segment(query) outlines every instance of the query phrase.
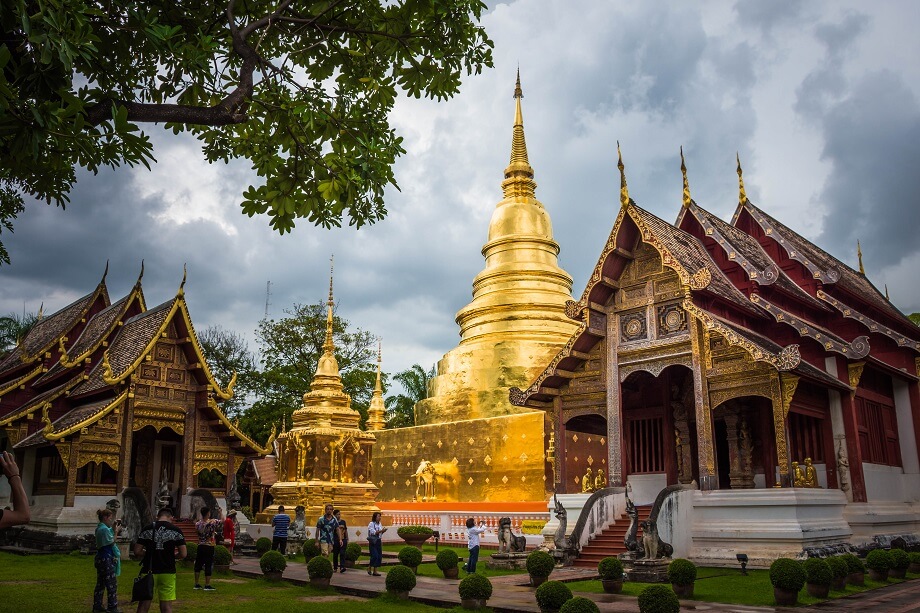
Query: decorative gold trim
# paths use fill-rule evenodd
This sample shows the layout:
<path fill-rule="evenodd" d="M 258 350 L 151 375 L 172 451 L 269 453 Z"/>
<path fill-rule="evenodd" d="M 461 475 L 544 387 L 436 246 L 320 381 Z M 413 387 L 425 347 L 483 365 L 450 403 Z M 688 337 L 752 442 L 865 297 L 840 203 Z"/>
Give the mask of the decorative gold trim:
<path fill-rule="evenodd" d="M 226 459 L 222 461 L 218 460 L 203 460 L 193 462 L 193 474 L 197 475 L 202 471 L 206 469 L 215 470 L 226 477 L 227 463 Z"/>
<path fill-rule="evenodd" d="M 775 443 L 777 455 L 777 462 L 781 476 L 787 474 L 789 470 L 789 462 L 788 447 L 786 435 L 786 416 L 783 407 L 783 393 L 782 384 L 779 376 L 774 375 L 771 379 L 772 403 L 774 421 Z M 782 478 L 775 484 L 779 487 L 782 483 Z"/>
<path fill-rule="evenodd" d="M 509 391 L 509 401 L 515 406 L 525 406 L 531 395 L 538 393 L 543 381 L 554 374 L 556 368 L 561 361 L 570 355 L 575 343 L 587 329 L 587 323 L 583 322 L 573 334 L 568 341 L 559 351 L 550 363 L 526 390 L 522 390 L 516 387 L 512 387 Z"/>
<path fill-rule="evenodd" d="M 86 378 L 84 374 L 80 374 L 64 384 L 57 393 L 44 399 L 41 403 L 35 404 L 34 399 L 26 404 L 23 409 L 13 414 L 0 419 L 0 427 L 10 424 L 27 415 L 40 410 L 46 405 L 49 405 L 55 400 L 61 396 L 69 393 L 71 388 L 82 381 Z"/>
<path fill-rule="evenodd" d="M 796 391 L 800 379 L 798 376 L 783 372 L 785 373 L 780 373 L 781 404 L 784 420 L 788 415 L 792 400 Z"/>
<path fill-rule="evenodd" d="M 118 315 L 114 317 L 110 325 L 99 337 L 96 342 L 79 355 L 75 356 L 67 356 L 63 346 L 63 337 L 60 346 L 61 353 L 60 364 L 66 368 L 70 368 L 78 365 L 85 359 L 89 357 L 101 346 L 105 343 L 114 330 L 116 330 L 122 322 L 122 318 L 136 298 L 139 300 L 143 310 L 143 299 L 140 295 L 139 280 L 126 298 Z"/>
<path fill-rule="evenodd" d="M 23 352 L 21 357 L 21 361 L 27 364 L 34 361 L 42 356 L 58 343 L 60 337 L 56 336 L 38 351 L 33 354 L 27 354 L 23 346 Z M 72 321 L 77 322 L 85 318 L 87 313 L 101 293 L 105 289 L 104 276 L 103 280 L 99 283 L 83 309 L 78 315 L 75 315 Z M 40 312 L 39 317 L 39 322 L 43 319 Z"/>
<path fill-rule="evenodd" d="M 77 469 L 81 468 L 91 462 L 94 462 L 98 464 L 103 462 L 109 465 L 115 471 L 119 470 L 119 454 L 118 450 L 112 451 L 95 450 L 85 451 L 81 450 L 78 452 Z"/>
<path fill-rule="evenodd" d="M 43 435 L 46 440 L 53 441 L 59 440 L 80 430 L 92 424 L 109 413 L 124 402 L 128 394 L 128 389 L 126 389 L 110 403 L 93 415 L 61 431 L 57 432 L 53 432 L 53 425 L 47 418 L 47 409 L 43 415 L 43 421 L 45 421 L 45 425 L 43 429 Z"/>
<path fill-rule="evenodd" d="M 657 237 L 636 211 L 631 201 L 629 206 L 625 207 L 629 213 L 630 217 L 639 229 L 642 240 L 657 250 L 661 258 L 662 264 L 674 270 L 683 285 L 687 288 L 695 290 L 705 289 L 711 282 L 712 278 L 711 272 L 705 266 L 691 274 L 686 270 Z"/>
<path fill-rule="evenodd" d="M 617 248 L 616 241 L 623 220 L 626 215 L 626 210 L 624 206 L 619 211 L 613 227 L 592 274 L 588 282 L 578 303 L 582 305 L 587 305 L 589 301 L 589 295 L 596 284 L 600 282 L 603 277 L 603 268 L 607 258 Z"/>
<path fill-rule="evenodd" d="M 69 471 L 70 469 L 69 462 L 72 445 L 70 442 L 60 442 L 54 445 L 60 456 L 65 470 Z"/>
<path fill-rule="evenodd" d="M 821 290 L 818 290 L 816 294 L 818 298 L 826 302 L 835 308 L 846 318 L 854 319 L 859 322 L 871 331 L 885 335 L 896 342 L 900 347 L 908 347 L 916 352 L 920 353 L 920 342 L 914 341 L 908 338 L 864 315 L 855 309 L 845 304 Z"/>
<path fill-rule="evenodd" d="M 861 361 L 848 364 L 848 374 L 850 386 L 854 389 L 854 393 L 859 384 L 865 365 L 865 362 Z"/>
<path fill-rule="evenodd" d="M 208 405 L 223 424 L 230 429 L 233 434 L 239 439 L 249 445 L 261 455 L 265 455 L 271 452 L 272 448 L 272 444 L 277 437 L 277 427 L 274 423 L 271 432 L 265 446 L 261 446 L 240 430 L 226 415 L 217 405 L 213 398 L 209 398 Z"/>
<path fill-rule="evenodd" d="M 8 392 L 26 383 L 35 377 L 43 371 L 43 364 L 39 364 L 37 367 L 18 378 L 11 381 L 4 387 L 0 387 L 0 397 L 1 397 Z"/>
<path fill-rule="evenodd" d="M 750 300 L 768 312 L 779 323 L 783 323 L 795 329 L 800 336 L 810 338 L 823 345 L 825 350 L 839 353 L 851 359 L 862 358 L 869 354 L 870 349 L 868 336 L 859 336 L 849 343 L 827 331 L 820 329 L 773 304 L 758 294 L 750 295 Z"/>

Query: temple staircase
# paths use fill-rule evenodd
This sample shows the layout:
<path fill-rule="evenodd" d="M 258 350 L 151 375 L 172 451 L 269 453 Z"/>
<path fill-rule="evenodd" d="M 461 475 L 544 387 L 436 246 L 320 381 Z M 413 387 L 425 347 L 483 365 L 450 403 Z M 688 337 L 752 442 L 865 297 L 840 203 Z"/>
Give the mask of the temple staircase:
<path fill-rule="evenodd" d="M 187 543 L 193 543 L 198 544 L 198 536 L 194 522 L 187 520 L 176 520 L 172 522 L 182 533 Z"/>
<path fill-rule="evenodd" d="M 624 544 L 626 533 L 630 525 L 630 518 L 624 512 L 611 525 L 606 528 L 596 537 L 583 547 L 574 562 L 575 567 L 596 568 L 598 563 L 604 558 L 626 552 L 625 544 Z M 639 522 L 645 521 L 649 516 L 652 510 L 652 505 L 637 507 Z M 641 540 L 643 532 L 641 526 L 637 529 L 637 539 Z"/>

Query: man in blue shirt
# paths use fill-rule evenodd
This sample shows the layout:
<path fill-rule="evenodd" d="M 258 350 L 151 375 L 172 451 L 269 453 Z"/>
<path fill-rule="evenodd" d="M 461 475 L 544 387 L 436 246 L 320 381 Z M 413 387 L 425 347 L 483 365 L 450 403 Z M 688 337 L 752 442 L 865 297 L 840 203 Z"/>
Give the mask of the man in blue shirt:
<path fill-rule="evenodd" d="M 327 503 L 324 510 L 324 515 L 318 519 L 314 535 L 315 541 L 319 547 L 323 556 L 328 557 L 332 551 L 335 540 L 335 532 L 338 527 L 338 523 L 333 514 L 333 505 Z"/>
<path fill-rule="evenodd" d="M 284 506 L 279 506 L 278 513 L 272 518 L 271 525 L 274 529 L 273 536 L 272 549 L 281 552 L 282 554 L 286 553 L 286 548 L 288 536 L 288 531 L 291 521 L 290 516 L 286 514 Z"/>

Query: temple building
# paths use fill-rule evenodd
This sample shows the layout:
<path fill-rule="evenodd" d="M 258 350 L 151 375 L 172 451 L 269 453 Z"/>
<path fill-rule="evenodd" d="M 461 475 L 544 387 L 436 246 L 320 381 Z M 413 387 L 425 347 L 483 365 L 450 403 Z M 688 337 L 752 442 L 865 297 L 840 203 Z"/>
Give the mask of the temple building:
<path fill-rule="evenodd" d="M 566 308 L 579 328 L 530 383 L 509 393 L 512 404 L 545 411 L 557 442 L 553 474 L 561 492 L 582 492 L 586 456 L 570 448 L 570 428 L 606 436 L 610 485 L 629 485 L 636 504 L 649 503 L 662 488 L 675 484 L 698 485 L 681 511 L 683 554 L 703 560 L 746 548 L 796 554 L 808 543 L 861 542 L 880 534 L 907 534 L 920 529 L 920 468 L 917 445 L 920 435 L 920 330 L 874 287 L 862 270 L 853 270 L 760 209 L 747 198 L 739 160 L 739 203 L 730 224 L 701 207 L 691 197 L 682 153 L 683 203 L 673 225 L 638 206 L 630 197 L 621 158 L 621 208 L 581 297 Z"/>
<path fill-rule="evenodd" d="M 572 277 L 557 265 L 559 245 L 554 241 L 550 216 L 543 204 L 536 199 L 534 173 L 528 159 L 521 107 L 522 92 L 519 75 L 514 92 L 515 108 L 510 161 L 501 184 L 504 198 L 497 204 L 489 225 L 488 239 L 482 249 L 486 267 L 473 280 L 473 300 L 455 316 L 460 329 L 460 343 L 440 360 L 427 397 L 415 406 L 415 427 L 378 431 L 375 452 L 375 480 L 381 491 L 380 500 L 493 501 L 544 501 L 552 487 L 551 474 L 546 471 L 545 449 L 552 444 L 544 434 L 543 413 L 511 404 L 508 399 L 508 389 L 528 384 L 576 330 L 578 324 L 565 315 L 565 304 L 571 300 Z M 432 483 L 426 495 L 424 483 Z"/>
<path fill-rule="evenodd" d="M 272 445 L 262 446 L 241 432 L 222 410 L 219 404 L 232 396 L 233 379 L 222 387 L 211 373 L 192 324 L 184 293 L 185 278 L 173 298 L 148 310 L 142 290 L 143 266 L 140 277 L 127 295 L 112 303 L 104 277 L 93 291 L 51 315 L 41 318 L 0 365 L 0 449 L 13 449 L 33 508 L 29 530 L 65 535 L 91 534 L 97 523 L 95 511 L 131 487 L 153 510 L 157 500 L 164 497 L 188 517 L 188 491 L 207 488 L 219 501 L 230 491 L 232 479 L 245 458 L 266 454 Z"/>

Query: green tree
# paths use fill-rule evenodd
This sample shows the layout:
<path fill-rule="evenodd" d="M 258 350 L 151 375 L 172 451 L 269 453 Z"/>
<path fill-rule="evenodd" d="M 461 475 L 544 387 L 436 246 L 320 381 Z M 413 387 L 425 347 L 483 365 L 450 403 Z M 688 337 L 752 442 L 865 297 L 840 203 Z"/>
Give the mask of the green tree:
<path fill-rule="evenodd" d="M 297 217 L 324 227 L 373 223 L 386 215 L 382 194 L 387 183 L 396 185 L 391 165 L 405 151 L 388 117 L 399 94 L 443 100 L 459 92 L 462 77 L 492 66 L 492 43 L 479 23 L 485 4 L 479 0 L 269 0 L 178 2 L 169 0 L 58 0 L 51 2 L 6 0 L 0 4 L 0 227 L 8 230 L 23 204 L 23 194 L 64 207 L 80 167 L 96 173 L 103 166 L 148 164 L 154 160 L 152 143 L 137 124 L 159 122 L 175 132 L 189 131 L 201 141 L 203 154 L 209 162 L 247 159 L 258 177 L 242 196 L 244 214 L 268 214 L 271 226 L 282 233 L 292 230 Z"/>
<path fill-rule="evenodd" d="M 385 403 L 387 410 L 387 427 L 392 428 L 414 426 L 414 407 L 416 403 L 427 398 L 429 381 L 435 376 L 435 365 L 427 373 L 420 364 L 415 364 L 410 368 L 393 375 L 393 379 L 399 382 L 404 389 L 404 393 L 387 397 Z"/>
<path fill-rule="evenodd" d="M 14 313 L 10 313 L 5 316 L 0 317 L 0 359 L 5 358 L 18 344 L 38 321 L 38 315 L 34 313 L 29 313 L 19 316 Z"/>
<path fill-rule="evenodd" d="M 230 399 L 221 403 L 223 410 L 232 417 L 238 416 L 251 399 L 259 374 L 257 370 L 255 358 L 249 350 L 247 341 L 239 334 L 225 329 L 218 325 L 213 325 L 197 334 L 210 369 L 221 385 L 226 386 L 236 372 L 236 382 L 233 390 L 234 394 Z"/>
<path fill-rule="evenodd" d="M 910 320 L 917 325 L 920 326 L 920 312 L 916 313 L 913 313 L 909 315 Z"/>
<path fill-rule="evenodd" d="M 325 339 L 327 306 L 323 303 L 309 305 L 296 304 L 279 320 L 262 320 L 257 328 L 257 338 L 261 351 L 261 369 L 254 386 L 255 402 L 243 413 L 240 426 L 257 440 L 265 440 L 274 425 L 280 425 L 283 418 L 290 428 L 292 412 L 300 407 L 303 394 L 309 391 Z M 345 392 L 352 396 L 352 407 L 360 413 L 363 427 L 376 379 L 376 338 L 368 332 L 358 329 L 349 330 L 348 321 L 333 315 L 333 335 L 336 359 L 338 363 Z"/>

